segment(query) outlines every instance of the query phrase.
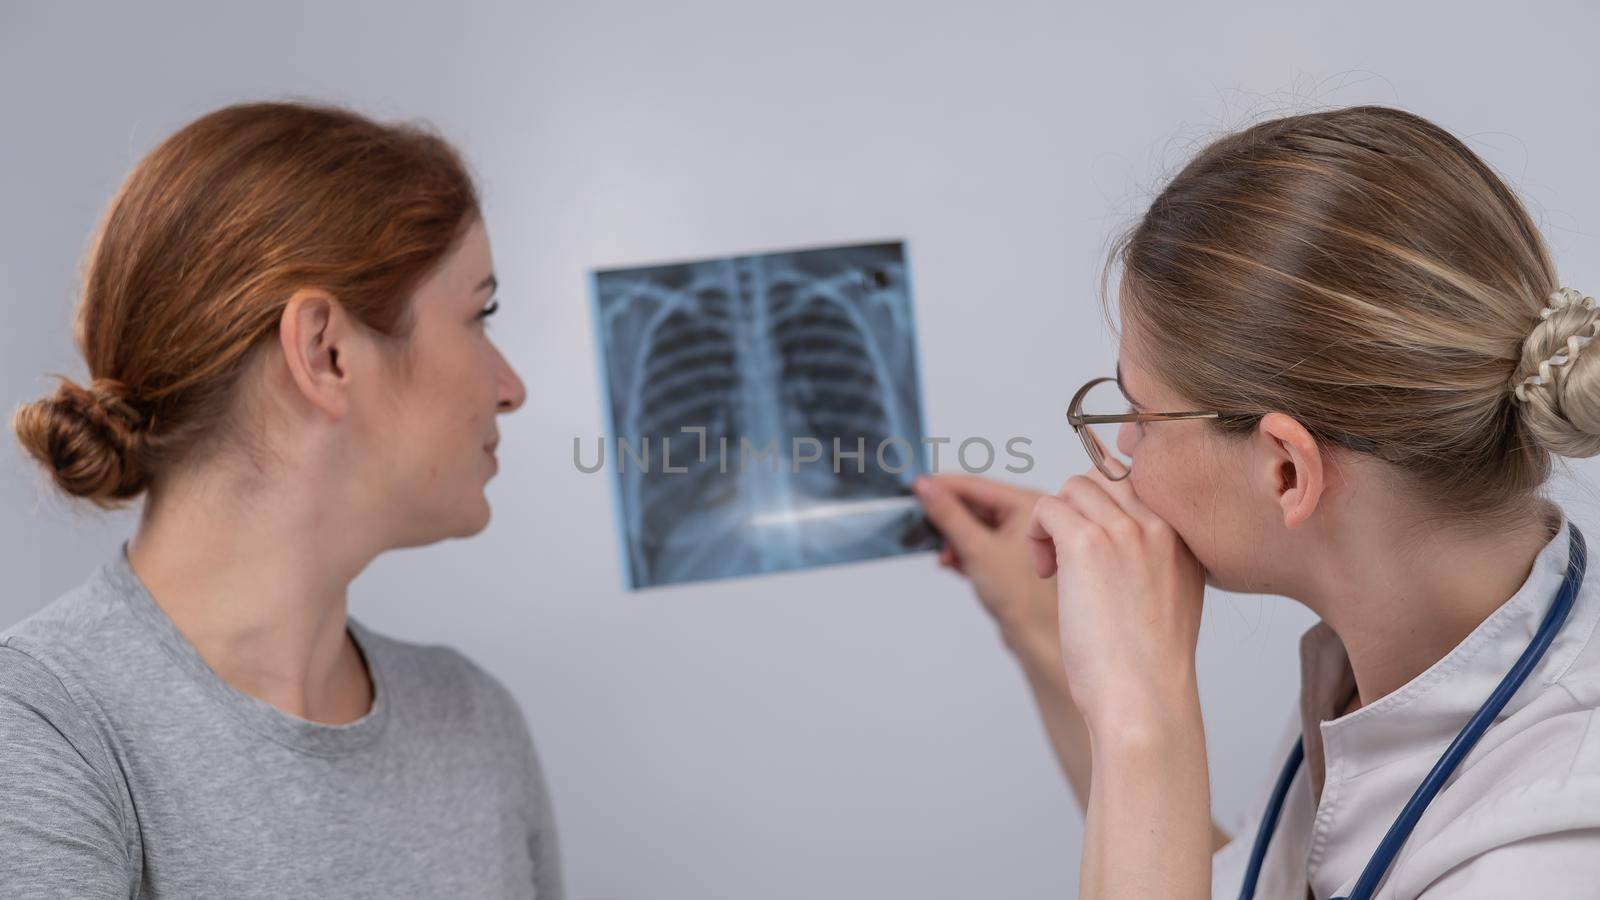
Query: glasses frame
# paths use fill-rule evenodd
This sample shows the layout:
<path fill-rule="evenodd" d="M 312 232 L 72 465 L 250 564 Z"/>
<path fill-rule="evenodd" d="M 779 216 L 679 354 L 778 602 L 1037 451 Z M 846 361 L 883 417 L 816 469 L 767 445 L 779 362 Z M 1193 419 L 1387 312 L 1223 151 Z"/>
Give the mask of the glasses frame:
<path fill-rule="evenodd" d="M 1134 413 L 1102 415 L 1083 415 L 1080 407 L 1088 392 L 1103 382 L 1114 382 L 1126 400 L 1126 392 L 1122 389 L 1119 379 L 1113 376 L 1103 376 L 1092 379 L 1077 390 L 1070 402 L 1067 413 L 1067 420 L 1077 433 L 1095 467 L 1109 479 L 1115 481 L 1125 479 L 1131 472 L 1131 462 L 1122 475 L 1113 475 L 1105 464 L 1105 450 L 1088 426 L 1096 424 L 1166 421 L 1188 419 L 1217 418 L 1222 414 L 1218 411 L 1197 411 Z"/>
<path fill-rule="evenodd" d="M 1211 410 L 1135 413 L 1104 415 L 1083 415 L 1080 406 L 1088 392 L 1098 384 L 1109 381 L 1115 383 L 1126 401 L 1127 395 L 1116 376 L 1102 376 L 1091 380 L 1080 388 L 1072 398 L 1067 411 L 1067 420 L 1077 433 L 1095 467 L 1111 481 L 1123 480 L 1131 474 L 1132 466 L 1131 460 L 1122 475 L 1112 475 L 1105 464 L 1105 451 L 1088 427 L 1089 425 L 1131 422 L 1154 422 L 1192 419 L 1219 418 L 1225 415 L 1259 418 L 1260 414 Z M 1330 441 L 1357 452 L 1370 453 L 1380 456 L 1375 442 L 1369 439 L 1347 437 L 1340 435 L 1325 435 Z"/>

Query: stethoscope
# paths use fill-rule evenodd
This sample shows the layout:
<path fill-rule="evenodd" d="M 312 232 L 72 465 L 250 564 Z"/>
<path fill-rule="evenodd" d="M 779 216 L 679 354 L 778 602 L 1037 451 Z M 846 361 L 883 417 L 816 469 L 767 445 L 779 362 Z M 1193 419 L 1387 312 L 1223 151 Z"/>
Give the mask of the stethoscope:
<path fill-rule="evenodd" d="M 1492 694 L 1467 723 L 1415 791 L 1378 846 L 1347 898 L 1333 900 L 1369 900 L 1428 805 L 1546 652 L 1567 617 L 1583 579 L 1586 565 L 1586 544 L 1577 527 L 1569 522 L 1570 534 L 1568 566 L 1559 592 L 1532 640 Z M 1252 899 L 1266 851 L 1292 781 L 1304 758 L 1303 739 L 1297 741 L 1276 783 L 1253 845 L 1239 900 Z"/>

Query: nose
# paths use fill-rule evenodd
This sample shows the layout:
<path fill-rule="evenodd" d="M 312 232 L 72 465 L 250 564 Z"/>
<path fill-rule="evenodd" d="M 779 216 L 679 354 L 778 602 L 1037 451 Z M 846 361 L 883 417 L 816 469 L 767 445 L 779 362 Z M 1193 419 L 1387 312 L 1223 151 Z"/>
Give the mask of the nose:
<path fill-rule="evenodd" d="M 1133 457 L 1133 449 L 1137 443 L 1138 423 L 1124 422 L 1118 428 L 1115 441 L 1117 447 L 1117 451 L 1121 454 L 1124 461 L 1131 461 Z"/>
<path fill-rule="evenodd" d="M 496 349 L 497 369 L 496 389 L 497 393 L 497 413 L 507 413 L 514 411 L 522 406 L 526 398 L 525 385 L 506 359 Z"/>

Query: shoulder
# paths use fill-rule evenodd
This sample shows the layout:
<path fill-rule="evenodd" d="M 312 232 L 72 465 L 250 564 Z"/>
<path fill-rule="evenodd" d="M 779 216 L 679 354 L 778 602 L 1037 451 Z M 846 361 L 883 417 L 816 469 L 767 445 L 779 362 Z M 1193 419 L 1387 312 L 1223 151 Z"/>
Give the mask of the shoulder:
<path fill-rule="evenodd" d="M 0 700 L 32 705 L 35 713 L 57 722 L 66 717 L 86 722 L 104 719 L 97 686 L 125 676 L 130 656 L 139 652 L 128 638 L 133 623 L 103 565 L 80 583 L 22 620 L 0 630 Z"/>
<path fill-rule="evenodd" d="M 25 618 L 0 630 L 0 736 L 0 758 L 8 776 L 39 779 L 40 789 L 73 790 L 49 779 L 69 779 L 123 817 L 125 826 L 132 816 L 126 807 L 127 779 L 113 713 L 150 674 L 162 651 L 146 635 L 128 601 L 128 587 L 119 580 L 113 562 L 103 561 L 78 583 Z"/>
<path fill-rule="evenodd" d="M 1498 844 L 1492 849 L 1463 860 L 1423 885 L 1402 885 L 1400 895 L 1425 900 L 1496 900 L 1507 897 L 1574 897 L 1589 896 L 1600 879 L 1600 855 L 1594 851 L 1600 844 L 1600 829 L 1585 828 L 1543 833 L 1508 844 Z"/>
<path fill-rule="evenodd" d="M 0 629 L 0 646 L 18 649 L 54 668 L 58 668 L 69 659 L 86 659 L 96 656 L 106 645 L 118 643 L 116 637 L 107 635 L 132 620 L 106 565 L 101 564 L 80 582 L 23 619 Z"/>
<path fill-rule="evenodd" d="M 72 687 L 46 663 L 18 647 L 0 645 L 0 754 L 0 794 L 10 802 L 0 804 L 0 843 L 37 839 L 51 827 L 70 828 L 83 844 L 115 860 L 126 843 L 131 821 L 123 770 L 108 744 L 104 724 L 92 699 Z"/>
<path fill-rule="evenodd" d="M 1585 896 L 1600 879 L 1600 773 L 1590 771 L 1552 774 L 1522 782 L 1494 794 L 1411 849 L 1397 866 L 1391 883 L 1398 897 L 1482 898 L 1516 896 Z"/>
<path fill-rule="evenodd" d="M 1528 723 L 1471 766 L 1463 769 L 1425 814 L 1432 827 L 1420 828 L 1397 862 L 1391 882 L 1398 896 L 1415 896 L 1425 890 L 1451 897 L 1510 896 L 1499 892 L 1514 887 L 1531 887 L 1533 896 L 1575 896 L 1600 881 L 1600 767 L 1600 708 L 1571 707 Z"/>
<path fill-rule="evenodd" d="M 85 769 L 111 784 L 120 772 L 106 743 L 94 701 L 74 688 L 46 663 L 25 651 L 11 646 L 0 645 L 0 734 L 6 735 L 5 752 L 0 755 L 10 766 L 53 765 L 63 753 L 74 756 Z"/>
<path fill-rule="evenodd" d="M 51 666 L 27 651 L 14 646 L 0 644 L 0 714 L 10 724 L 15 725 L 24 717 L 50 723 L 77 726 L 87 717 L 74 692 Z M 87 729 L 74 727 L 62 733 L 69 738 Z"/>

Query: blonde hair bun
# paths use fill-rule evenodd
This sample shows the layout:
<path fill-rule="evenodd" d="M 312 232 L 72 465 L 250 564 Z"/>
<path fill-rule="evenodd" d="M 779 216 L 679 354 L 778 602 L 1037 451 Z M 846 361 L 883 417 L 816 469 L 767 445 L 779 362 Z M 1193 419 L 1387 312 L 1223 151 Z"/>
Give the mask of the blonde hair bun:
<path fill-rule="evenodd" d="M 1519 404 L 1523 425 L 1538 442 L 1556 454 L 1567 457 L 1582 458 L 1600 454 L 1600 369 L 1582 351 L 1594 338 L 1600 325 L 1595 299 L 1565 286 L 1549 294 L 1549 305 L 1540 311 L 1539 319 L 1524 342 L 1512 395 Z"/>

